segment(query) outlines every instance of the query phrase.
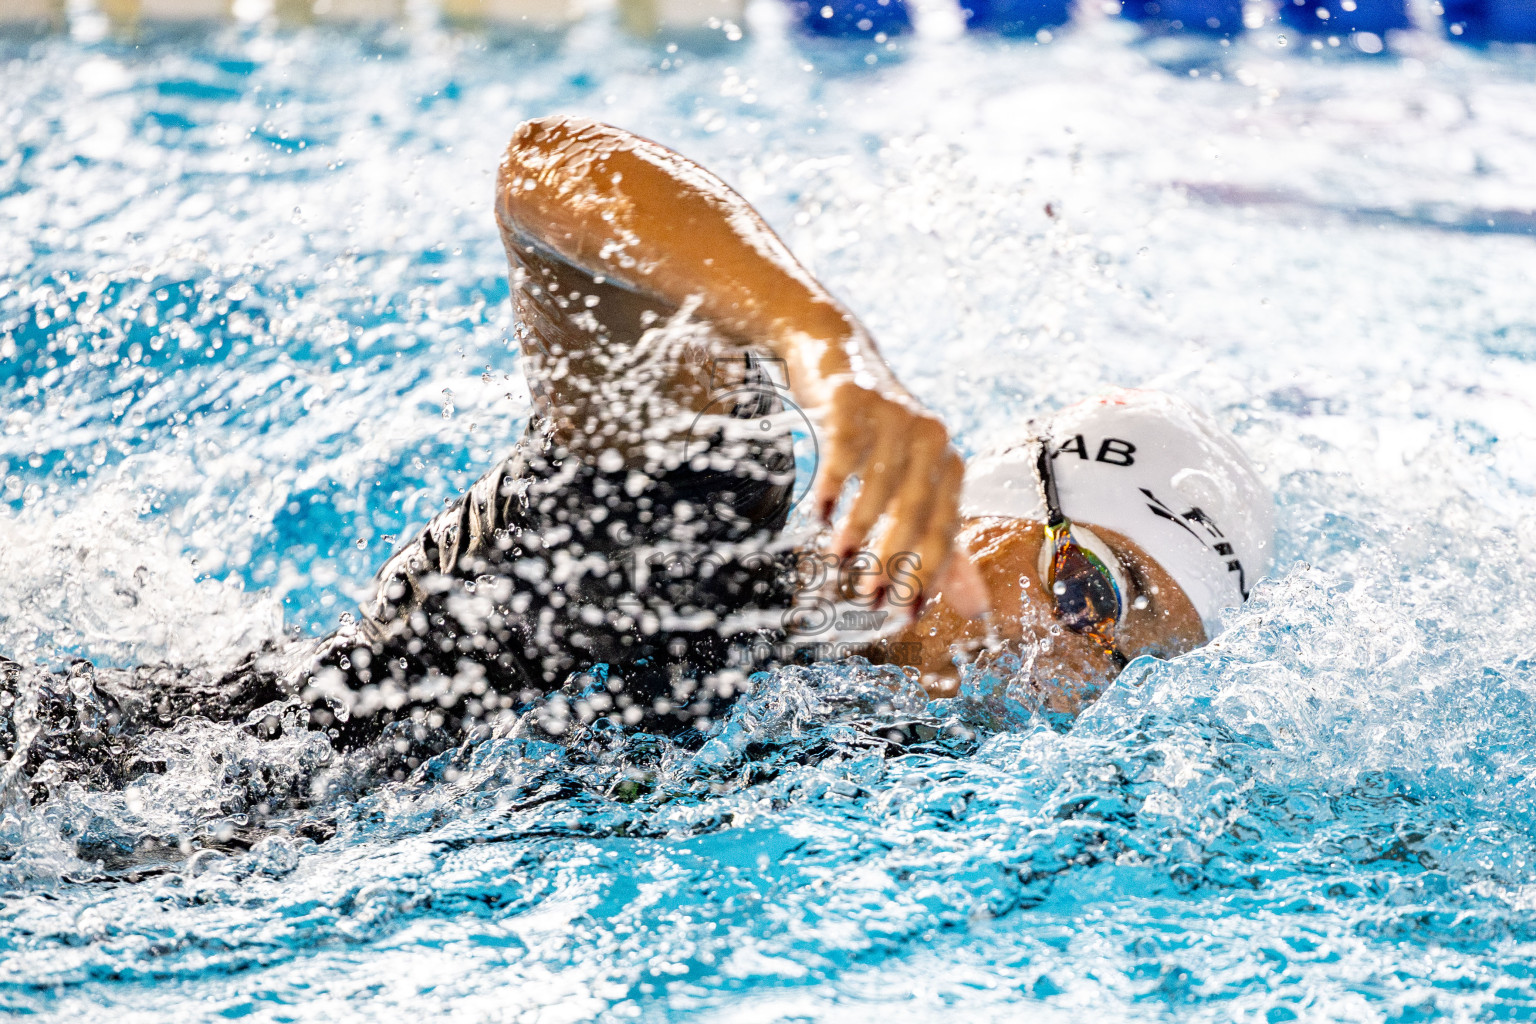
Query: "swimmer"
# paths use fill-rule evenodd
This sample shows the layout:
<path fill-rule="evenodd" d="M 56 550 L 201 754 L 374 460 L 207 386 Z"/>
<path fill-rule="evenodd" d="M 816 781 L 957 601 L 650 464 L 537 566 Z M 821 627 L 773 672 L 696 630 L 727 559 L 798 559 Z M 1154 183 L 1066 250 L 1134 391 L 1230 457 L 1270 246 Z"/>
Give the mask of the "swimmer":
<path fill-rule="evenodd" d="M 532 421 L 518 449 L 389 561 L 358 624 L 336 636 L 310 690 L 346 708 L 347 732 L 409 708 L 427 675 L 476 704 L 528 702 L 590 665 L 605 664 L 613 712 L 631 722 L 673 714 L 680 722 L 707 720 L 754 662 L 741 652 L 784 650 L 795 620 L 780 613 L 805 594 L 807 551 L 786 551 L 779 539 L 793 495 L 795 467 L 783 432 L 744 441 L 729 418 L 771 426 L 792 400 L 815 421 L 822 455 L 811 498 L 823 521 L 845 506 L 826 547 L 836 568 L 862 558 L 840 597 L 894 614 L 898 627 L 852 650 L 913 669 L 934 697 L 956 693 L 960 661 L 1011 654 L 1027 660 L 1045 705 L 1070 714 L 1137 655 L 1175 656 L 1204 642 L 1269 564 L 1272 500 L 1236 444 L 1189 404 L 1155 391 L 1117 391 L 1021 429 L 1017 441 L 965 468 L 941 422 L 904 389 L 859 321 L 810 275 L 744 199 L 700 166 L 653 142 L 594 121 L 553 116 L 520 125 L 499 168 L 495 209 L 510 267 L 524 370 L 535 402 Z M 721 410 L 719 367 L 742 366 L 703 448 L 699 421 Z"/>
<path fill-rule="evenodd" d="M 386 562 L 360 615 L 313 648 L 259 652 L 222 680 L 157 668 L 113 674 L 83 666 L 37 685 L 35 706 L 66 722 L 89 693 L 95 720 L 168 724 L 184 713 L 248 722 L 255 711 L 302 699 L 308 726 L 327 729 L 339 747 L 362 746 L 385 732 L 442 736 L 438 746 L 485 732 L 560 693 L 586 687 L 587 706 L 631 724 L 676 732 L 703 728 L 761 667 L 851 653 L 908 668 L 936 698 L 956 693 L 962 663 L 1012 658 L 1045 709 L 1072 715 L 1139 655 L 1175 656 L 1206 642 L 1269 566 L 1273 501 L 1234 441 L 1186 402 L 1155 391 L 1115 391 L 1021 426 L 1009 443 L 964 465 L 942 423 L 901 385 L 864 327 L 794 257 L 745 200 L 700 166 L 653 142 L 597 122 L 553 116 L 520 125 L 499 168 L 494 206 L 509 263 L 522 363 L 535 408 L 511 453 Z M 813 422 L 821 454 L 809 500 L 827 530 L 798 547 L 783 535 L 795 497 L 794 410 Z M 889 615 L 887 628 L 832 646 L 806 622 L 830 591 L 835 602 Z M 27 671 L 0 658 L 0 688 L 20 692 Z M 539 723 L 556 734 L 566 725 L 546 715 Z"/>

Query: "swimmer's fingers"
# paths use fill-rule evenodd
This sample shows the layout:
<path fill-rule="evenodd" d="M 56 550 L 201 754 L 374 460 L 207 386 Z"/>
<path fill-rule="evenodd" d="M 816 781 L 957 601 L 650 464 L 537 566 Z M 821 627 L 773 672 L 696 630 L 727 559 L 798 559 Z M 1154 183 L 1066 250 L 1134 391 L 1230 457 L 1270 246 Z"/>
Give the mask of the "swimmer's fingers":
<path fill-rule="evenodd" d="M 879 550 L 882 565 L 890 566 L 892 557 L 910 555 L 911 569 L 922 581 L 921 590 L 931 591 L 932 576 L 940 563 L 931 559 L 933 545 L 924 543 L 932 534 L 934 521 L 947 519 L 944 498 L 946 477 L 952 477 L 956 488 L 963 472 L 963 465 L 950 447 L 947 431 L 935 417 L 911 416 L 882 439 L 885 445 L 904 448 L 906 456 L 899 485 L 884 511 L 889 515 Z"/>
<path fill-rule="evenodd" d="M 905 569 L 919 580 L 913 612 L 936 591 L 949 565 L 959 524 L 958 497 L 964 472 L 964 462 L 949 444 L 947 432 L 935 418 L 919 418 L 909 424 L 909 457 L 902 483 L 888 510 L 890 520 L 878 555 L 893 577 L 900 559 L 906 562 Z"/>
<path fill-rule="evenodd" d="M 858 493 L 836 536 L 833 553 L 845 560 L 866 540 L 878 521 L 885 518 L 875 585 L 897 603 L 911 605 L 914 614 L 924 599 L 944 587 L 953 607 L 969 618 L 986 611 L 986 594 L 974 569 L 967 560 L 955 565 L 952 554 L 959 525 L 958 501 L 965 467 L 940 420 L 903 395 L 895 397 L 846 381 L 837 386 L 824 421 L 826 445 L 814 498 L 827 519 L 850 475 L 860 476 Z"/>
<path fill-rule="evenodd" d="M 928 533 L 919 545 L 925 551 L 943 551 L 942 561 L 935 562 L 931 588 L 925 594 L 926 599 L 941 595 L 952 610 L 967 619 L 978 618 L 990 610 L 990 596 L 980 574 L 964 549 L 955 543 L 961 524 L 959 501 L 964 475 L 964 462 L 950 449 L 949 454 L 955 457 L 946 463 L 936 491 L 935 506 Z M 910 612 L 914 618 L 922 611 L 921 598 Z"/>
<path fill-rule="evenodd" d="M 893 498 L 902 479 L 901 473 L 908 460 L 908 452 L 901 446 L 880 438 L 860 470 L 860 479 L 855 497 L 835 536 L 832 549 L 839 558 L 845 560 L 852 556 L 865 541 Z"/>
<path fill-rule="evenodd" d="M 868 428 L 870 403 L 881 401 L 880 396 L 847 380 L 834 389 L 821 426 L 825 446 L 814 487 L 814 502 L 822 520 L 828 523 L 847 480 L 861 468 L 875 442 L 876 432 Z"/>

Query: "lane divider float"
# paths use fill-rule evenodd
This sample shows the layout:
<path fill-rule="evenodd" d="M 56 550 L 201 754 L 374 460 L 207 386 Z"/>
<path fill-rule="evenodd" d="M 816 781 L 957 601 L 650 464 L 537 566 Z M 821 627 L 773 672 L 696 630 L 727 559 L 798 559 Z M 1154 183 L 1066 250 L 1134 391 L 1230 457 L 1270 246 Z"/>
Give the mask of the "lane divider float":
<path fill-rule="evenodd" d="M 892 37 L 910 30 L 912 23 L 904 0 L 796 0 L 792 5 L 798 22 L 807 30 L 816 35 L 837 38 L 857 38 Z"/>
<path fill-rule="evenodd" d="M 1492 42 L 1517 43 L 1536 43 L 1536 0 L 1442 0 L 1446 34 L 1454 40 L 1473 45 L 1480 45 Z"/>

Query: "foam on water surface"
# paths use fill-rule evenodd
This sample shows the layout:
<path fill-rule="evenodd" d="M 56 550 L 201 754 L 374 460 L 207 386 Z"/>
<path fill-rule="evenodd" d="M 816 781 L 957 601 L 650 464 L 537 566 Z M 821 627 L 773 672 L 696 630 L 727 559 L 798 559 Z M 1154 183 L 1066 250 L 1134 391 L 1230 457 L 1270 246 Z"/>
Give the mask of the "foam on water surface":
<path fill-rule="evenodd" d="M 1421 37 L 1388 59 L 1312 58 L 1263 34 L 1235 43 L 1136 39 L 1127 25 L 1088 21 L 1047 46 L 918 37 L 893 49 L 792 41 L 771 28 L 715 55 L 626 43 L 597 18 L 540 53 L 457 34 L 378 35 L 237 28 L 129 47 L 62 40 L 11 46 L 0 74 L 0 382 L 0 652 L 25 663 L 184 664 L 222 670 L 265 638 L 332 628 L 387 553 L 508 448 L 527 418 L 489 192 L 498 154 L 519 119 L 561 110 L 598 116 L 672 144 L 723 175 L 869 324 L 902 375 L 975 452 L 1006 438 L 1025 417 L 1117 384 L 1163 386 L 1202 404 L 1233 430 L 1278 493 L 1278 566 L 1215 644 L 1170 663 L 1140 661 L 1068 732 L 1034 718 L 1006 680 L 972 678 L 960 699 L 930 705 L 893 675 L 848 664 L 762 678 L 698 751 L 598 726 L 559 746 L 507 735 L 415 765 L 362 765 L 334 756 L 319 735 L 263 740 L 236 726 L 186 722 L 154 740 L 160 768 L 117 790 L 52 776 L 52 798 L 32 806 L 11 796 L 0 825 L 0 1006 L 86 1020 L 193 1019 L 890 1019 L 1506 1019 L 1536 1012 L 1531 983 L 1536 664 L 1536 63 L 1526 51 L 1462 52 Z M 305 810 L 261 813 L 276 792 L 307 794 Z"/>

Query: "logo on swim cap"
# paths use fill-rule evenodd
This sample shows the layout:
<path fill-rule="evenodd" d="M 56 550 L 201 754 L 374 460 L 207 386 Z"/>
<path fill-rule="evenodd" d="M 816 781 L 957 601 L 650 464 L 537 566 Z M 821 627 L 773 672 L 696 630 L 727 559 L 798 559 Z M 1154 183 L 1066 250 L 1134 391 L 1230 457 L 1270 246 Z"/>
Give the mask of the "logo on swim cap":
<path fill-rule="evenodd" d="M 1218 631 L 1222 609 L 1241 604 L 1271 563 L 1274 529 L 1272 495 L 1234 440 L 1208 416 L 1178 398 L 1158 391 L 1123 389 L 1076 404 L 1029 428 L 1031 436 L 1049 437 L 1062 510 L 1074 520 L 1121 534 L 1135 543 L 1174 578 L 1199 613 L 1209 636 Z M 1024 442 L 978 458 L 968 469 L 960 508 L 965 515 L 1040 518 L 1044 515 L 1031 472 L 1034 447 Z"/>

